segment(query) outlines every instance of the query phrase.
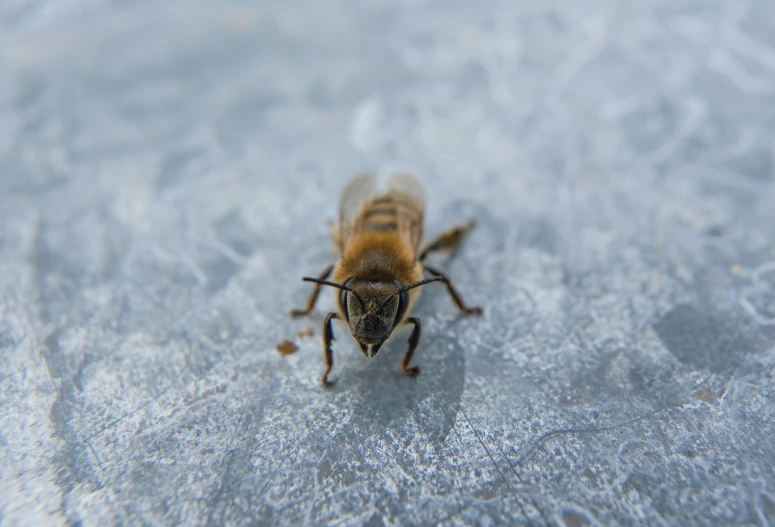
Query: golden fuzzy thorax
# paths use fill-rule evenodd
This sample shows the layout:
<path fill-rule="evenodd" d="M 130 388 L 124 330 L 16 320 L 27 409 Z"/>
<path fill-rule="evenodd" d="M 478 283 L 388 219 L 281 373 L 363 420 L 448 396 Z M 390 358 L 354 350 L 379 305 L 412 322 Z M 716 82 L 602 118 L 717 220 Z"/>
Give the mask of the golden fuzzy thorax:
<path fill-rule="evenodd" d="M 360 278 L 377 281 L 388 281 L 399 280 L 405 284 L 416 282 L 422 278 L 422 267 L 416 260 L 412 249 L 405 245 L 397 233 L 389 232 L 384 233 L 376 232 L 368 232 L 359 235 L 348 244 L 345 251 L 341 256 L 334 273 L 334 280 L 340 283 L 353 276 Z"/>

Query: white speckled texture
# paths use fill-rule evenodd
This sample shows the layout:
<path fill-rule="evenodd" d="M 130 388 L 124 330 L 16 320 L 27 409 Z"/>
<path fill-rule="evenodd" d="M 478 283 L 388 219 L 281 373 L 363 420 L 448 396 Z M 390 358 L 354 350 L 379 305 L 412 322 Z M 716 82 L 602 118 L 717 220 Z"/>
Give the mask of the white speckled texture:
<path fill-rule="evenodd" d="M 464 525 L 775 525 L 775 4 L 770 0 L 423 1 L 419 0 L 208 2 L 11 0 L 0 5 L 0 517 L 2 525 Z M 403 335 L 369 361 L 337 326 L 335 388 L 323 390 L 320 326 L 331 292 L 308 322 L 287 317 L 309 294 L 300 277 L 317 273 L 332 260 L 329 226 L 344 181 L 360 170 L 416 172 L 429 188 L 429 234 L 473 217 L 479 224 L 455 260 L 434 260 L 450 273 L 469 302 L 486 306 L 484 319 L 460 318 L 441 287 L 429 287 L 416 313 L 424 322 L 416 380 L 400 375 Z M 301 347 L 293 356 L 279 356 L 274 346 L 288 337 Z M 310 327 L 315 338 L 295 336 Z"/>

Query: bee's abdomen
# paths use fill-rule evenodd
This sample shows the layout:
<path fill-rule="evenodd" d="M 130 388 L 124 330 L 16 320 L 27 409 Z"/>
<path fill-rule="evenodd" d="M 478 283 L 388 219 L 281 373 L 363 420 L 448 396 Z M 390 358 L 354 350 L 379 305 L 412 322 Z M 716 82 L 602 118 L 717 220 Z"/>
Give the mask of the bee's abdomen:
<path fill-rule="evenodd" d="M 376 198 L 366 205 L 361 213 L 362 228 L 365 232 L 369 231 L 384 232 L 393 232 L 399 230 L 399 220 L 405 225 L 412 225 L 421 220 L 421 212 L 412 202 L 401 200 L 401 198 L 396 196 L 387 195 Z"/>

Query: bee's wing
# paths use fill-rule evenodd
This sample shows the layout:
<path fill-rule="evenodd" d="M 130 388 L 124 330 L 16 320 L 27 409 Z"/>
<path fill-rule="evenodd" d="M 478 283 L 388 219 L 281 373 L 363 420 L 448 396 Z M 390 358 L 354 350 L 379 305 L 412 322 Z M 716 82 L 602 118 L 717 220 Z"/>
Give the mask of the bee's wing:
<path fill-rule="evenodd" d="M 336 237 L 336 241 L 341 253 L 347 245 L 349 240 L 356 230 L 355 226 L 361 211 L 366 203 L 375 195 L 376 189 L 376 177 L 372 174 L 364 174 L 355 177 L 347 184 L 340 198 L 339 205 L 339 219 Z"/>
<path fill-rule="evenodd" d="M 394 174 L 388 182 L 389 192 L 394 195 L 397 208 L 397 222 L 399 234 L 406 245 L 412 248 L 416 257 L 423 236 L 425 201 L 425 194 L 422 186 L 418 179 L 413 176 L 405 174 Z"/>

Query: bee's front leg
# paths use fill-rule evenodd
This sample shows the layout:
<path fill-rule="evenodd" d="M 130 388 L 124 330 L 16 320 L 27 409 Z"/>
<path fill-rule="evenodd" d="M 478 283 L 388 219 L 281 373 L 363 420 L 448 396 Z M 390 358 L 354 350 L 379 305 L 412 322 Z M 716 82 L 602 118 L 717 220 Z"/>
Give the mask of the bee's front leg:
<path fill-rule="evenodd" d="M 404 374 L 412 377 L 416 376 L 421 372 L 418 366 L 409 367 L 409 363 L 412 358 L 419 341 L 421 332 L 421 320 L 415 317 L 410 317 L 406 319 L 406 324 L 414 324 L 414 327 L 408 341 L 407 339 L 408 348 L 403 358 L 401 367 Z"/>
<path fill-rule="evenodd" d="M 291 311 L 291 317 L 298 317 L 307 315 L 314 309 L 320 290 L 321 285 L 316 283 L 313 288 L 313 290 L 304 309 L 296 309 Z M 317 277 L 321 280 L 326 280 L 334 269 L 334 265 L 330 265 Z"/>
<path fill-rule="evenodd" d="M 332 324 L 333 319 L 338 319 L 339 317 L 338 313 L 331 312 L 326 317 L 323 324 L 324 359 L 326 364 L 326 369 L 321 381 L 324 387 L 329 387 L 334 383 L 328 380 L 328 376 L 333 367 L 333 355 L 331 347 L 331 342 L 337 340 L 333 337 Z"/>

